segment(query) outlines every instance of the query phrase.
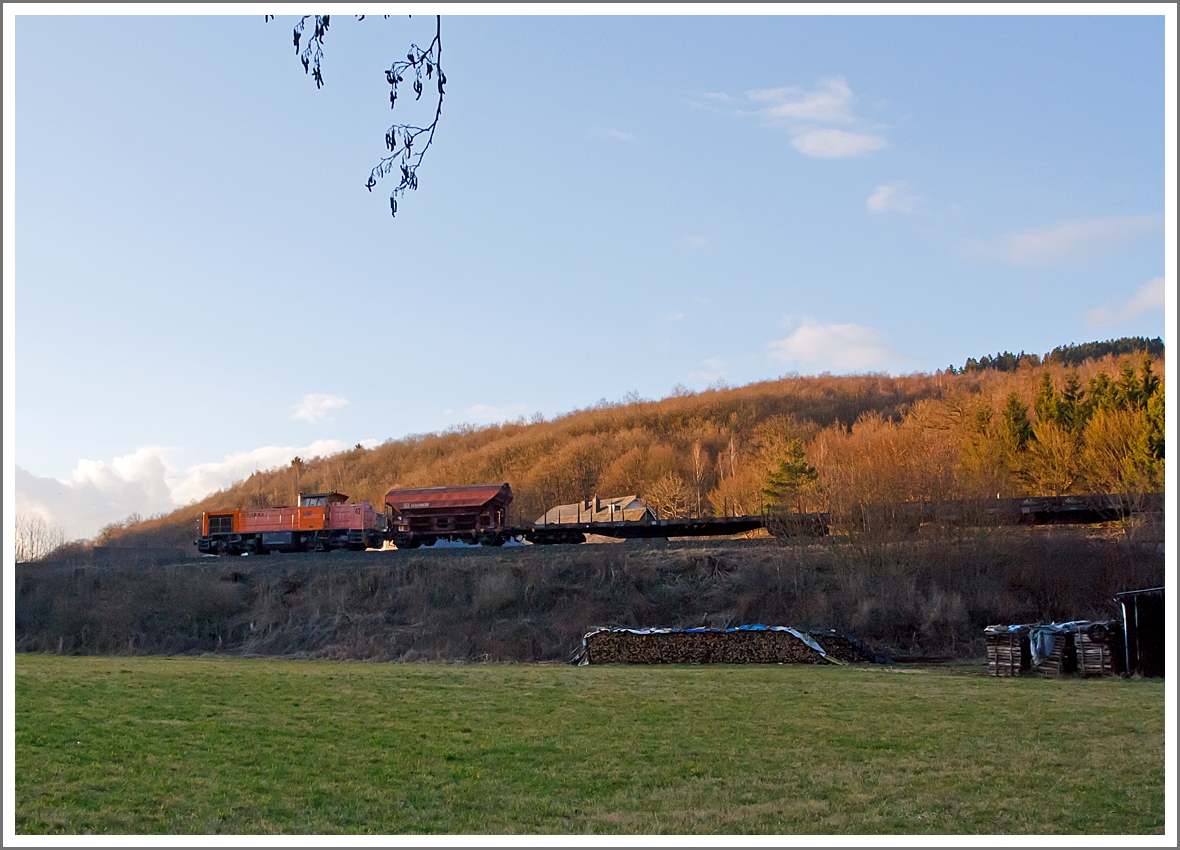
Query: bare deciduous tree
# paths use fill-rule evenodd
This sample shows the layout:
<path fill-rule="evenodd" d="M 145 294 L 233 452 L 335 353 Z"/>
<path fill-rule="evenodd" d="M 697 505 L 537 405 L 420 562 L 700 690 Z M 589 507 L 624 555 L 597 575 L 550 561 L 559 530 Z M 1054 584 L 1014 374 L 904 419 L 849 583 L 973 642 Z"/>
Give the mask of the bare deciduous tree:
<path fill-rule="evenodd" d="M 645 496 L 646 503 L 653 508 L 661 519 L 682 518 L 687 516 L 689 509 L 691 494 L 686 483 L 680 476 L 673 473 L 666 473 L 651 486 Z"/>
<path fill-rule="evenodd" d="M 709 462 L 708 453 L 704 451 L 700 442 L 696 441 L 693 445 L 692 450 L 693 477 L 695 490 L 696 512 L 697 517 L 702 516 L 702 486 L 706 470 Z"/>
<path fill-rule="evenodd" d="M 50 524 L 42 516 L 32 515 L 21 515 L 16 517 L 14 530 L 16 562 L 25 562 L 41 560 L 66 543 L 65 533 L 61 528 Z"/>

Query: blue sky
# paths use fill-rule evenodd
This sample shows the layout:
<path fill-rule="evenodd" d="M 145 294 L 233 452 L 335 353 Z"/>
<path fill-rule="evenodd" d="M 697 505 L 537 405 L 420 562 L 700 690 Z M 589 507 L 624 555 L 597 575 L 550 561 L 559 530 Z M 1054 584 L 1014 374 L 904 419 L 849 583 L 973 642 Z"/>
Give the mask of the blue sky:
<path fill-rule="evenodd" d="M 434 19 L 334 16 L 325 44 L 323 90 L 304 75 L 291 46 L 292 17 L 19 17 L 15 20 L 16 506 L 86 536 L 111 519 L 166 510 L 296 454 L 322 453 L 449 426 L 559 413 L 632 392 L 651 399 L 724 381 L 732 386 L 793 372 L 930 371 L 1003 349 L 1042 353 L 1062 343 L 1164 333 L 1165 250 L 1164 17 L 673 17 L 443 17 L 444 66 L 449 81 L 437 138 L 395 220 L 388 215 L 389 183 L 363 189 L 389 123 L 416 117 L 403 98 L 391 114 L 383 70 L 413 42 L 429 42 Z"/>

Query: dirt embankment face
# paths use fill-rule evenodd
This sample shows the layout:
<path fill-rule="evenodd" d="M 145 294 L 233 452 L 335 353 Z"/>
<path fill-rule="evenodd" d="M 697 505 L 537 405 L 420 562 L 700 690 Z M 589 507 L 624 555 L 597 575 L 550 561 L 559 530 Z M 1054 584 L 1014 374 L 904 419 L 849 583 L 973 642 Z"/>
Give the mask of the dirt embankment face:
<path fill-rule="evenodd" d="M 750 623 L 841 630 L 894 655 L 981 657 L 986 624 L 1114 617 L 1113 592 L 1163 583 L 1164 557 L 1160 542 L 1096 537 L 1082 529 L 1024 529 L 974 533 L 898 542 L 854 543 L 832 540 L 790 547 L 766 540 L 460 550 L 339 553 L 191 561 L 161 566 L 107 564 L 83 567 L 20 566 L 17 575 L 17 650 L 38 652 L 164 654 L 208 651 L 337 659 L 511 661 L 569 660 L 584 634 L 595 627 L 722 627 Z"/>

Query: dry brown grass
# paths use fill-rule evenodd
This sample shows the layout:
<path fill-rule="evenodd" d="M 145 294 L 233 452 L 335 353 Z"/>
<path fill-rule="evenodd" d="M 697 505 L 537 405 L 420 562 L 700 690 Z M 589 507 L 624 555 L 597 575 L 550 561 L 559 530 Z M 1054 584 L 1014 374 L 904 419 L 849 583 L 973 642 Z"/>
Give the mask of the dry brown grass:
<path fill-rule="evenodd" d="M 642 545 L 574 546 L 277 556 L 195 561 L 184 565 L 71 568 L 23 564 L 17 572 L 17 646 L 21 651 L 137 654 L 212 651 L 268 655 L 387 660 L 566 660 L 576 650 L 584 633 L 597 626 L 725 626 L 753 623 L 842 629 L 882 650 L 905 655 L 982 657 L 982 628 L 991 623 L 1109 617 L 1117 613 L 1111 598 L 1116 591 L 1161 584 L 1165 562 L 1159 540 L 1114 536 L 1077 528 L 1029 528 L 922 536 L 912 539 L 858 537 L 784 546 L 771 539 Z"/>

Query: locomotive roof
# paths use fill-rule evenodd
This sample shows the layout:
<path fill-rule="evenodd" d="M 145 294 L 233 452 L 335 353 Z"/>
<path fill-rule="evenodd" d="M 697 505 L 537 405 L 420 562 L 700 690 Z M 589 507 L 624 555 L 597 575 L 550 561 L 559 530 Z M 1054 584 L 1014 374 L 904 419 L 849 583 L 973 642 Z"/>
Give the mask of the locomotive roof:
<path fill-rule="evenodd" d="M 511 487 L 507 484 L 467 485 L 393 489 L 386 494 L 385 502 L 398 510 L 409 508 L 443 508 L 478 507 L 497 499 L 507 505 L 512 499 Z"/>

